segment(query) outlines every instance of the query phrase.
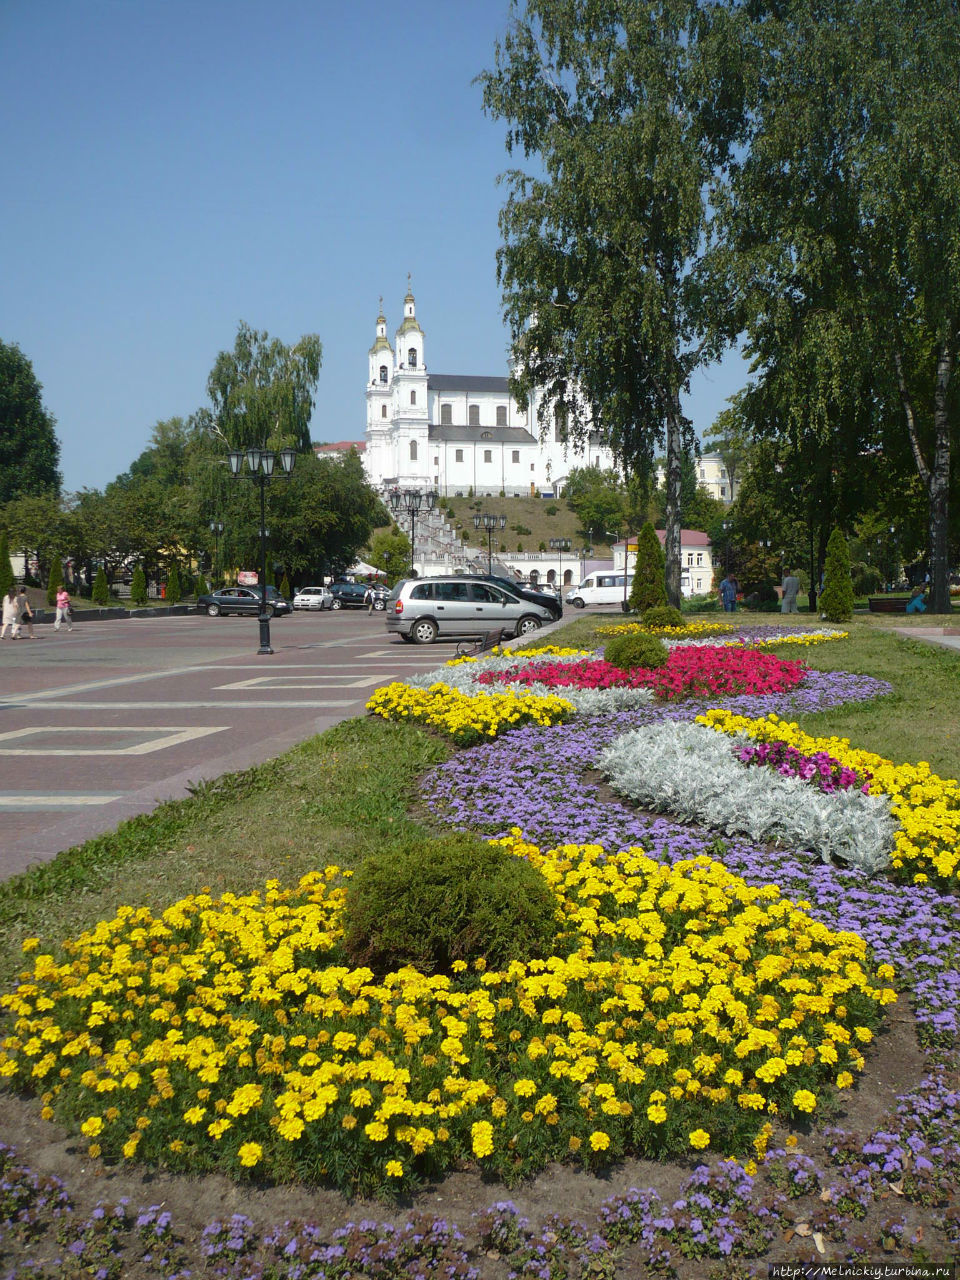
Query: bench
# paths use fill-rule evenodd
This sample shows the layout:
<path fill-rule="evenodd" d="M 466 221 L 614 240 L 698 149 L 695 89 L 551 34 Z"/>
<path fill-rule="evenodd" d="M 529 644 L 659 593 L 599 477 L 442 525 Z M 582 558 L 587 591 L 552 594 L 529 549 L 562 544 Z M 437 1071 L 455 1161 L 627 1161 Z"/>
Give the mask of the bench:
<path fill-rule="evenodd" d="M 464 640 L 458 643 L 456 653 L 458 657 L 468 656 L 473 657 L 490 650 L 501 643 L 504 632 L 502 628 L 486 631 L 474 640 Z"/>
<path fill-rule="evenodd" d="M 882 596 L 870 596 L 868 600 L 869 611 L 873 613 L 905 613 L 910 597 Z"/>

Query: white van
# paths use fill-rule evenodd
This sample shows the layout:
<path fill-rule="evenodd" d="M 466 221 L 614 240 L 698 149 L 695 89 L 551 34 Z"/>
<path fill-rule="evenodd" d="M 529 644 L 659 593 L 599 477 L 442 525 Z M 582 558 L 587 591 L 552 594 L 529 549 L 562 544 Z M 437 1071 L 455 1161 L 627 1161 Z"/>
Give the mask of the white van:
<path fill-rule="evenodd" d="M 567 594 L 566 602 L 577 608 L 583 608 L 587 605 L 614 604 L 622 604 L 625 597 L 623 573 L 600 572 L 591 574 Z M 626 592 L 629 595 L 633 574 L 627 579 Z"/>

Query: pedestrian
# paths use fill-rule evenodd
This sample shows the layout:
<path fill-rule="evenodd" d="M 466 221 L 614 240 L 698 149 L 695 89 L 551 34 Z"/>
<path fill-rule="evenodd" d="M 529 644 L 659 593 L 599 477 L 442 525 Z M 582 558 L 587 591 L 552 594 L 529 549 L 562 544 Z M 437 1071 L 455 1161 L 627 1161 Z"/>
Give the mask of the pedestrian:
<path fill-rule="evenodd" d="M 737 594 L 736 581 L 729 572 L 720 582 L 719 592 L 724 611 L 731 612 L 735 610 L 736 594 Z"/>
<path fill-rule="evenodd" d="M 21 585 L 18 593 L 20 606 L 21 625 L 25 625 L 28 633 L 27 638 L 34 639 L 34 615 L 27 596 L 26 587 Z"/>
<path fill-rule="evenodd" d="M 56 601 L 56 615 L 54 625 L 54 630 L 59 631 L 62 622 L 66 622 L 68 631 L 72 631 L 72 612 L 70 596 L 65 586 L 61 586 L 57 592 Z"/>
<path fill-rule="evenodd" d="M 782 586 L 783 593 L 781 601 L 781 614 L 798 613 L 797 598 L 800 586 L 799 578 L 794 570 L 788 569 L 783 579 Z"/>
<path fill-rule="evenodd" d="M 926 606 L 924 597 L 925 593 L 925 586 L 917 586 L 913 588 L 910 599 L 906 606 L 905 612 L 908 614 L 914 614 L 926 612 Z"/>
<path fill-rule="evenodd" d="M 14 640 L 19 639 L 20 625 L 20 602 L 15 587 L 11 586 L 3 600 L 2 609 L 2 626 L 0 626 L 0 639 L 6 638 L 6 632 L 10 629 L 10 638 Z"/>
<path fill-rule="evenodd" d="M 368 584 L 364 596 L 364 602 L 367 606 L 368 611 L 368 615 L 373 613 L 374 608 L 375 598 L 375 593 L 372 585 Z"/>

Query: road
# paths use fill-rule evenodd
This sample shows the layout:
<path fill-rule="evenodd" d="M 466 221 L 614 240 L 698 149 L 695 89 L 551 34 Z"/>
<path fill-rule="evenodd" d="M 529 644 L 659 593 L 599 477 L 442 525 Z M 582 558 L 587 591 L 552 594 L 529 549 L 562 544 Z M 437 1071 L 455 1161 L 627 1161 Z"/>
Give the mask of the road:
<path fill-rule="evenodd" d="M 359 714 L 376 686 L 440 664 L 455 653 L 454 642 L 414 647 L 386 634 L 383 613 L 341 611 L 297 614 L 271 623 L 273 656 L 258 656 L 258 624 L 256 618 L 171 617 L 84 622 L 82 611 L 72 632 L 37 625 L 35 640 L 0 641 L 0 879 L 14 875 L 169 799 L 185 796 L 189 784 L 263 761 L 337 722 Z"/>

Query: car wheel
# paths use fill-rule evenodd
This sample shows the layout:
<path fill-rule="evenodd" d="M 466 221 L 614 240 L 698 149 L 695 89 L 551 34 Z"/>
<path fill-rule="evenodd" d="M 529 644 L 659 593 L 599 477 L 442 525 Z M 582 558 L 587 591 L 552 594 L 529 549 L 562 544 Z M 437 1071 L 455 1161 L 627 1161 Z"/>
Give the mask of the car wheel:
<path fill-rule="evenodd" d="M 375 601 L 374 606 L 375 611 L 383 611 L 385 608 L 385 602 L 381 600 Z"/>
<path fill-rule="evenodd" d="M 215 604 L 209 604 L 206 611 L 209 617 L 215 617 L 220 616 L 221 610 L 219 606 Z"/>
<path fill-rule="evenodd" d="M 521 636 L 527 635 L 539 630 L 541 626 L 540 621 L 535 617 L 531 615 L 524 615 L 519 621 L 516 630 L 516 635 Z"/>
<path fill-rule="evenodd" d="M 571 602 L 576 608 L 581 609 L 585 607 L 585 603 L 582 598 L 576 597 Z"/>
<path fill-rule="evenodd" d="M 411 637 L 414 642 L 420 644 L 430 644 L 434 642 L 438 633 L 438 628 L 436 623 L 430 619 L 423 619 L 416 622 L 411 629 Z"/>
<path fill-rule="evenodd" d="M 342 602 L 338 599 L 334 599 L 331 604 L 331 609 L 338 610 L 342 608 Z"/>

